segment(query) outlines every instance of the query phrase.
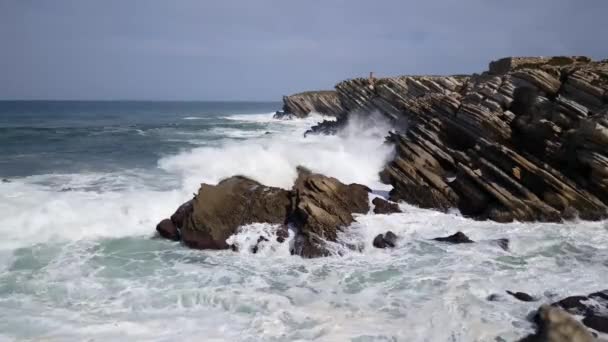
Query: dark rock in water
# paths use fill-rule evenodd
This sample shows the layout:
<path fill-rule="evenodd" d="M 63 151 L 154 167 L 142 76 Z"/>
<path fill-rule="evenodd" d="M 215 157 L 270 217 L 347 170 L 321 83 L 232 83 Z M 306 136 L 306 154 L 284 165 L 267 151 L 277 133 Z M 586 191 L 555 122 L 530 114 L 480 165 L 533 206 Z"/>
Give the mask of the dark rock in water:
<path fill-rule="evenodd" d="M 593 342 L 595 337 L 580 323 L 575 318 L 571 316 L 565 311 L 559 308 L 547 305 L 543 305 L 538 309 L 538 313 L 535 317 L 537 325 L 537 329 L 536 333 L 528 336 L 520 340 L 520 342 Z"/>
<path fill-rule="evenodd" d="M 589 298 L 585 296 L 571 296 L 554 303 L 554 305 L 559 306 L 571 313 L 583 315 L 588 312 L 588 305 L 583 303 L 583 302 L 588 300 Z"/>
<path fill-rule="evenodd" d="M 181 231 L 182 241 L 189 247 L 201 249 L 229 249 L 226 239 L 235 233 L 240 226 L 257 222 L 264 222 L 274 224 L 284 224 L 289 212 L 291 204 L 290 193 L 282 189 L 265 186 L 253 180 L 240 176 L 235 176 L 224 180 L 215 185 L 202 184 L 200 189 L 193 202 L 192 212 L 184 221 L 184 226 Z"/>
<path fill-rule="evenodd" d="M 608 316 L 600 316 L 592 314 L 583 318 L 582 323 L 591 328 L 599 332 L 605 333 L 608 334 Z"/>
<path fill-rule="evenodd" d="M 260 245 L 262 242 L 266 242 L 270 241 L 265 237 L 260 235 L 256 243 L 252 248 L 252 253 L 255 254 L 258 252 Z"/>
<path fill-rule="evenodd" d="M 509 239 L 503 238 L 499 239 L 496 240 L 496 241 L 499 247 L 506 251 L 509 251 L 509 243 L 510 243 Z"/>
<path fill-rule="evenodd" d="M 388 232 L 384 234 L 384 240 L 387 245 L 392 248 L 396 246 L 396 244 L 398 237 L 392 231 L 388 231 Z"/>
<path fill-rule="evenodd" d="M 276 233 L 275 233 L 277 237 L 276 240 L 277 242 L 282 243 L 288 238 L 289 238 L 289 231 L 287 227 L 285 226 L 281 226 L 281 227 L 277 229 Z"/>
<path fill-rule="evenodd" d="M 369 212 L 369 199 L 368 195 L 371 190 L 363 185 L 355 184 L 346 185 L 336 179 L 322 175 L 313 173 L 303 167 L 299 167 L 297 179 L 292 190 L 294 197 L 294 210 L 289 220 L 299 229 L 300 237 L 295 241 L 294 253 L 307 257 L 314 257 L 328 254 L 320 251 L 324 249 L 320 240 L 336 241 L 338 231 L 352 223 L 354 219 L 351 213 L 359 213 L 363 214 Z M 313 246 L 302 246 L 301 244 L 315 245 Z"/>
<path fill-rule="evenodd" d="M 526 293 L 522 292 L 514 292 L 516 293 L 507 290 L 506 293 L 521 301 L 528 302 L 533 302 L 538 300 Z"/>
<path fill-rule="evenodd" d="M 373 241 L 373 245 L 374 247 L 383 249 L 388 247 L 393 248 L 396 246 L 396 242 L 398 238 L 392 231 L 389 231 L 384 234 L 380 234 L 375 237 Z"/>
<path fill-rule="evenodd" d="M 325 240 L 322 239 L 315 235 L 311 235 L 297 234 L 294 239 L 293 247 L 291 250 L 291 255 L 298 255 L 307 258 L 314 258 L 328 256 L 331 254 L 327 248 Z"/>
<path fill-rule="evenodd" d="M 193 200 L 190 200 L 181 205 L 176 211 L 170 218 L 174 225 L 179 228 L 183 228 L 184 226 L 184 220 L 192 213 L 193 207 Z"/>
<path fill-rule="evenodd" d="M 156 229 L 160 236 L 164 237 L 163 238 L 175 241 L 179 241 L 180 237 L 179 232 L 177 228 L 170 219 L 165 219 L 158 223 Z"/>
<path fill-rule="evenodd" d="M 374 213 L 377 214 L 383 214 L 400 213 L 402 212 L 399 207 L 398 204 L 389 202 L 379 197 L 375 197 L 372 202 L 374 205 Z"/>
<path fill-rule="evenodd" d="M 10 180 L 9 180 L 5 178 L 3 178 L 2 181 L 2 183 L 10 183 Z"/>
<path fill-rule="evenodd" d="M 381 248 L 382 249 L 387 247 L 386 243 L 385 243 L 383 234 L 379 234 L 374 238 L 373 242 L 373 246 L 377 248 Z"/>
<path fill-rule="evenodd" d="M 432 240 L 438 241 L 451 243 L 456 244 L 467 243 L 471 243 L 475 242 L 471 240 L 465 234 L 460 231 L 452 235 L 445 237 L 441 237 L 435 238 Z"/>
<path fill-rule="evenodd" d="M 346 125 L 346 118 L 340 118 L 336 120 L 325 120 L 316 124 L 304 133 L 304 138 L 310 134 L 317 135 L 335 135 L 338 131 L 340 129 Z"/>

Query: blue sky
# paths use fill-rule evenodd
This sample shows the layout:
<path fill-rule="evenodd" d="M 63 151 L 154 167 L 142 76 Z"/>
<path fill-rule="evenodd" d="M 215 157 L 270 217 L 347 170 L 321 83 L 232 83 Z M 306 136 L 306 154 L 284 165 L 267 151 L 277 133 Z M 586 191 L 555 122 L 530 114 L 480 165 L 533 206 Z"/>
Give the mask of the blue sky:
<path fill-rule="evenodd" d="M 360 0 L 247 0 L 198 1 L 192 0 L 159 1 L 155 0 L 0 0 L 0 99 L 120 99 L 165 100 L 279 100 L 282 95 L 305 90 L 330 88 L 342 79 L 367 75 L 370 70 L 379 75 L 418 74 L 448 74 L 482 72 L 490 60 L 511 55 L 586 55 L 596 58 L 608 58 L 608 0 L 428 0 L 422 1 Z"/>

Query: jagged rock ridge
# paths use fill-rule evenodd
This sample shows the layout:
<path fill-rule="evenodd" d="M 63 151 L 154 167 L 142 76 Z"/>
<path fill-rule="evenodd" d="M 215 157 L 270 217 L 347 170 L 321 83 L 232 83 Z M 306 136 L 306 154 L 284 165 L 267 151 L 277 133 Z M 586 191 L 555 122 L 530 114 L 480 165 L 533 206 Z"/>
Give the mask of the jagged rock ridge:
<path fill-rule="evenodd" d="M 591 220 L 605 218 L 608 208 L 608 61 L 593 61 L 586 57 L 525 57 L 502 59 L 491 63 L 489 71 L 480 75 L 464 76 L 401 76 L 371 80 L 361 78 L 344 81 L 335 86 L 342 107 L 349 113 L 379 111 L 395 123 L 395 131 L 386 139 L 397 147 L 396 157 L 382 173 L 382 179 L 394 187 L 390 197 L 394 201 L 402 200 L 422 207 L 443 210 L 457 206 L 465 216 L 504 222 L 515 221 L 556 221 L 577 216 Z M 406 121 L 407 130 L 399 130 Z"/>
<path fill-rule="evenodd" d="M 283 111 L 276 114 L 275 117 L 280 118 L 287 116 L 305 117 L 312 112 L 339 117 L 345 112 L 341 104 L 340 100 L 336 91 L 329 90 L 325 91 L 311 91 L 299 93 L 283 97 Z"/>

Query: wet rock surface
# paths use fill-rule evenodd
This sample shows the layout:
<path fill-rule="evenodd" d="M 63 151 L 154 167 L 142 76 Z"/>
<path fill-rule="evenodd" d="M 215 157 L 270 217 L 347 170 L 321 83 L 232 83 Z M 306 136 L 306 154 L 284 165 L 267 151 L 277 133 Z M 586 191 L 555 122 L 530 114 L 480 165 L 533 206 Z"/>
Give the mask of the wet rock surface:
<path fill-rule="evenodd" d="M 374 239 L 372 244 L 376 248 L 384 249 L 385 248 L 392 248 L 396 247 L 398 238 L 396 234 L 395 234 L 391 231 L 385 232 L 387 233 L 377 235 Z"/>
<path fill-rule="evenodd" d="M 434 238 L 433 240 L 443 242 L 454 244 L 471 243 L 475 243 L 470 238 L 460 231 L 450 236 Z"/>
<path fill-rule="evenodd" d="M 507 289 L 506 293 L 517 299 L 521 301 L 528 302 L 533 302 L 539 300 L 526 293 L 522 292 L 516 292 L 508 291 Z"/>
<path fill-rule="evenodd" d="M 385 200 L 383 198 L 377 197 L 372 200 L 372 204 L 374 204 L 374 208 L 373 212 L 376 214 L 385 214 L 400 213 L 402 212 L 399 207 L 397 203 L 393 203 Z"/>

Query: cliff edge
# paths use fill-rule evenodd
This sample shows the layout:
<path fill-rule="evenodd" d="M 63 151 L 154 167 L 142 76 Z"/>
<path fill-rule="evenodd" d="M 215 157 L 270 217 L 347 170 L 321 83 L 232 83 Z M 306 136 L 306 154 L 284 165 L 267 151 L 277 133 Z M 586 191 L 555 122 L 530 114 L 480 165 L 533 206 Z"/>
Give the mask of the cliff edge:
<path fill-rule="evenodd" d="M 397 154 L 381 174 L 382 181 L 393 185 L 390 200 L 401 200 L 421 207 L 442 210 L 457 208 L 466 216 L 478 219 L 488 219 L 502 222 L 519 221 L 558 221 L 577 217 L 590 220 L 607 218 L 608 207 L 608 61 L 592 61 L 589 57 L 509 57 L 490 63 L 489 70 L 479 75 L 463 76 L 405 76 L 374 79 L 359 78 L 343 81 L 335 86 L 340 105 L 346 113 L 369 113 L 376 110 L 396 124 L 387 140 L 396 146 Z"/>

